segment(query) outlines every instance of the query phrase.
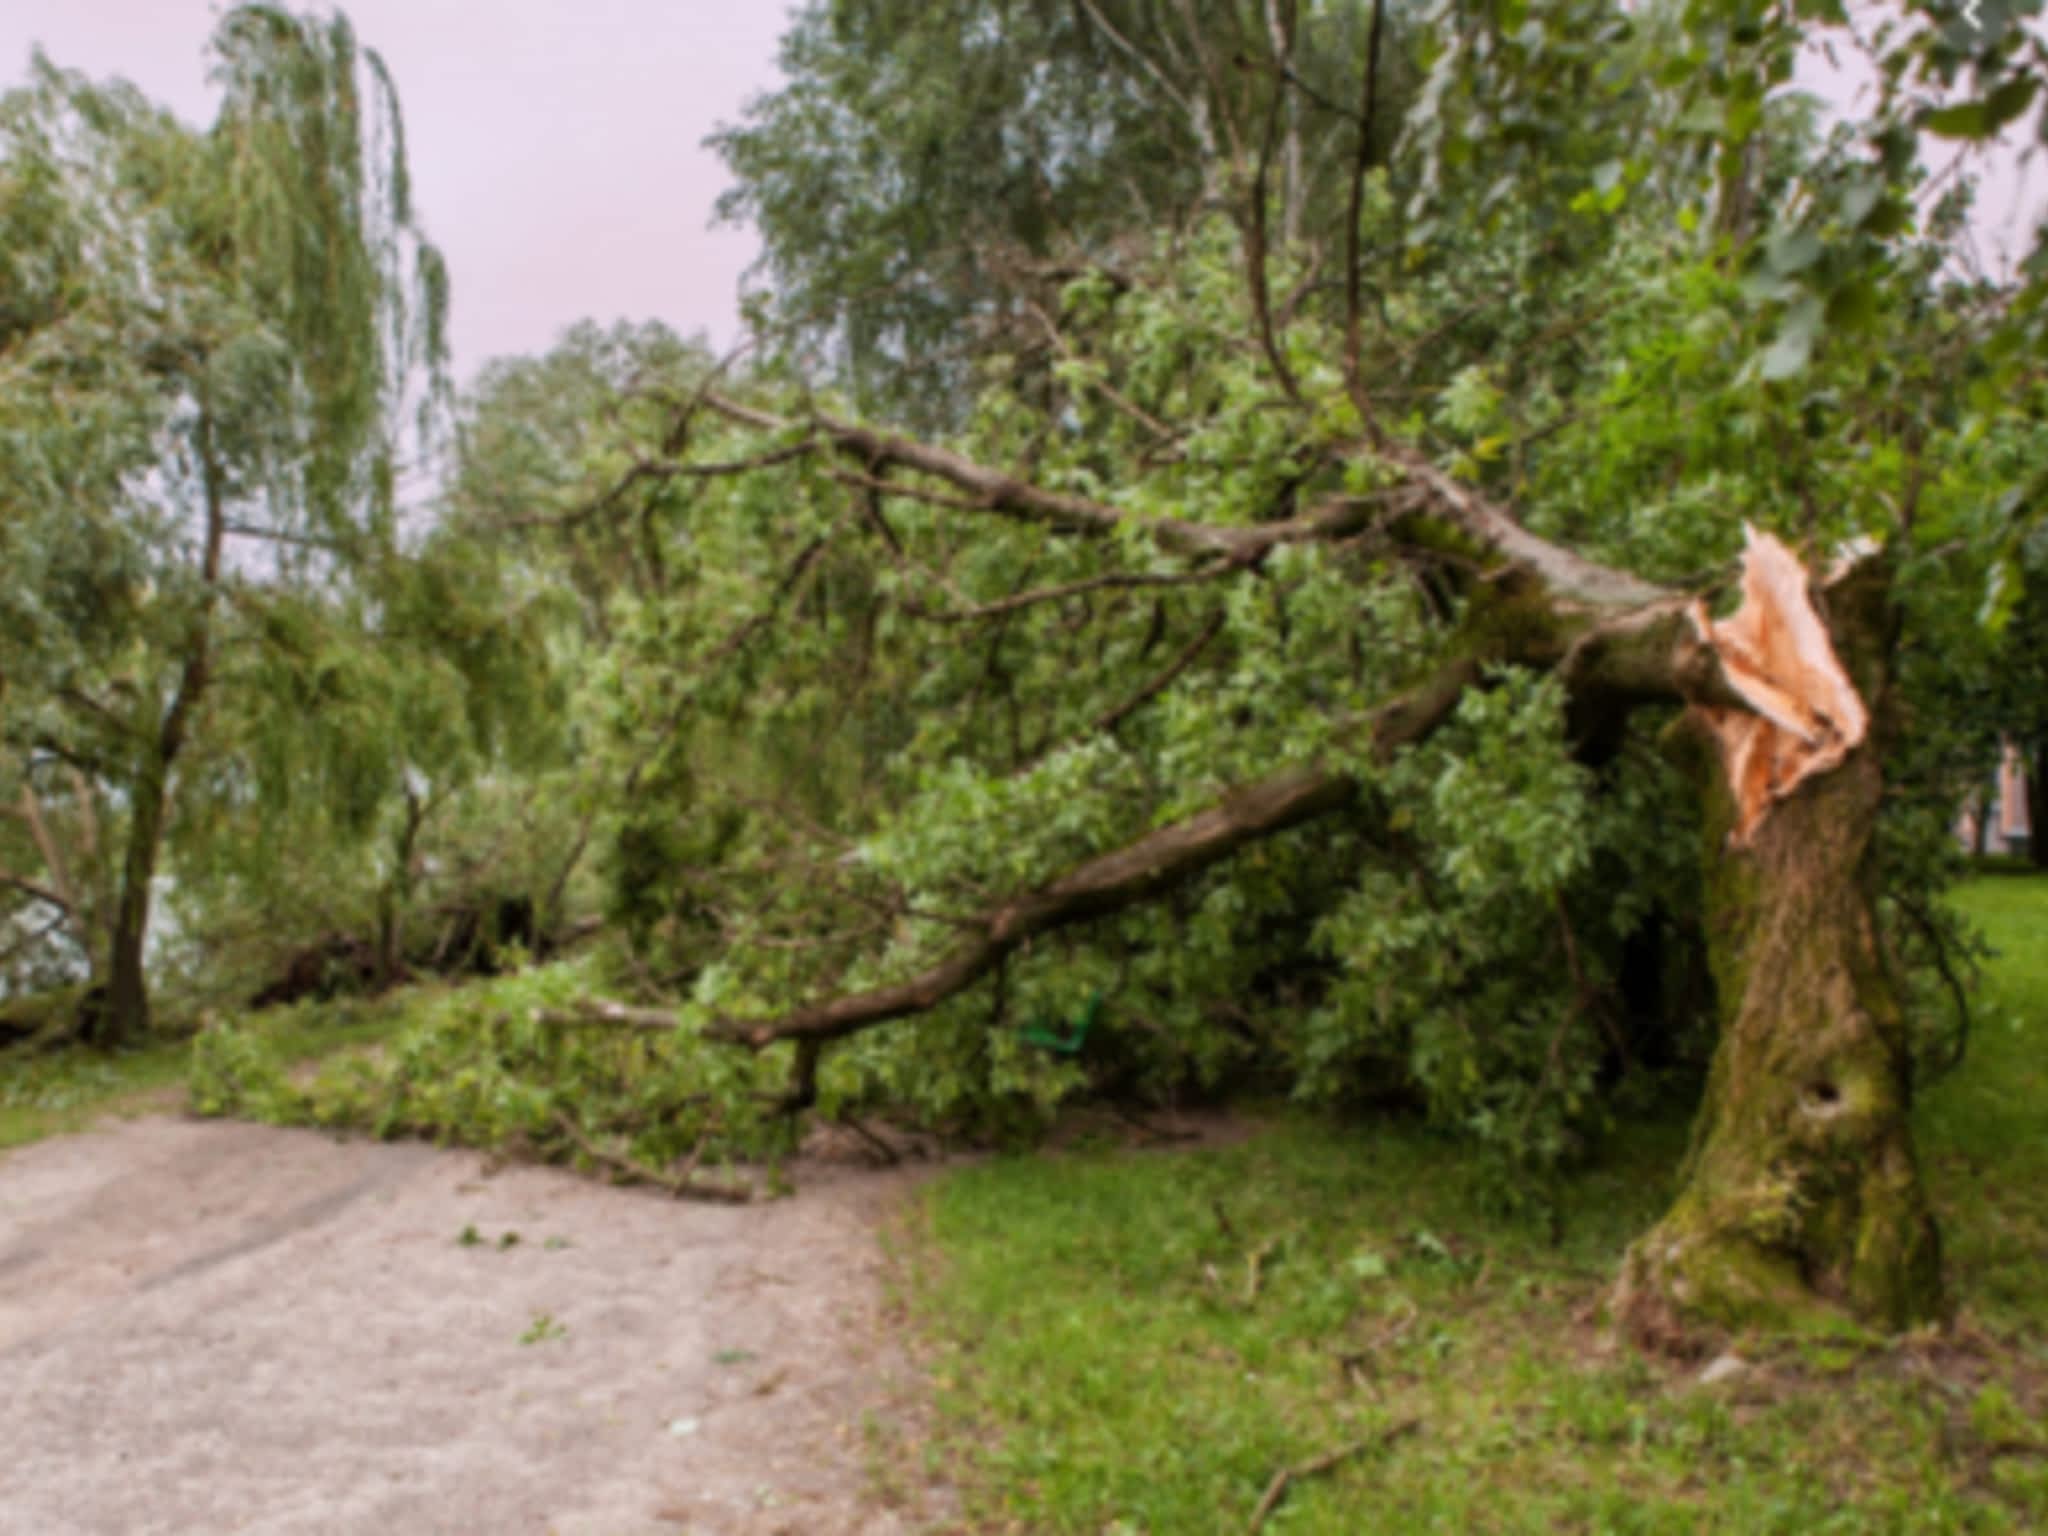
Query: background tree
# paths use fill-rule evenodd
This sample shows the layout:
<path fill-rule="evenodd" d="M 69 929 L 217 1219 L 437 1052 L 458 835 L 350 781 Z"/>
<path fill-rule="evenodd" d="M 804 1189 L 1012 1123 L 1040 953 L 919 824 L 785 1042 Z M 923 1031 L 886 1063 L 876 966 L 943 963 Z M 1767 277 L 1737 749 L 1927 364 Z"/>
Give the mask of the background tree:
<path fill-rule="evenodd" d="M 34 83 L 4 103 L 9 302 L 5 540 L 11 568 L 38 578 L 9 582 L 4 671 L 12 681 L 5 732 L 30 791 L 59 771 L 71 785 L 75 823 L 98 827 L 90 860 L 109 883 L 73 936 L 105 990 L 87 1024 L 104 1041 L 130 1039 L 148 1026 L 147 943 L 164 836 L 209 703 L 241 644 L 262 642 L 266 591 L 347 579 L 397 539 L 400 419 L 438 399 L 445 286 L 438 258 L 413 225 L 395 96 L 375 55 L 361 56 L 345 20 L 306 21 L 264 5 L 228 12 L 213 39 L 222 110 L 206 134 L 192 133 L 121 86 L 97 87 L 38 61 Z"/>
<path fill-rule="evenodd" d="M 737 179 L 718 207 L 723 218 L 754 225 L 764 238 L 756 317 L 869 408 L 886 406 L 928 422 L 954 420 L 977 358 L 1004 354 L 1027 380 L 1061 358 L 1043 317 L 1065 280 L 1086 268 L 1114 271 L 1157 239 L 1220 209 L 1249 220 L 1247 250 L 1268 242 L 1314 253 L 1281 303 L 1308 303 L 1343 237 L 1346 184 L 1358 145 L 1356 63 L 1370 50 L 1379 62 L 1380 110 L 1370 156 L 1385 159 L 1411 82 L 1401 23 L 1353 0 L 1016 0 L 1003 4 L 814 0 L 800 10 L 781 47 L 785 83 L 713 139 Z M 1367 41 L 1376 17 L 1388 35 Z"/>

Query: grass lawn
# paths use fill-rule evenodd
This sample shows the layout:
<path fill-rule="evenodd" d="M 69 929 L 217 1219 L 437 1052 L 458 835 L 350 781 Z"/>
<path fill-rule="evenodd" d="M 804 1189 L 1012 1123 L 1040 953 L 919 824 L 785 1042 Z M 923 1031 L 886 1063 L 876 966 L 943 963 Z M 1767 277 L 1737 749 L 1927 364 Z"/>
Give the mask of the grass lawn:
<path fill-rule="evenodd" d="M 102 1115 L 130 1110 L 137 1112 L 156 1103 L 178 1103 L 176 1089 L 185 1074 L 188 1047 L 184 1041 L 165 1041 L 114 1054 L 72 1049 L 0 1063 L 0 1150 L 83 1128 Z"/>
<path fill-rule="evenodd" d="M 1657 1217 L 1669 1194 L 1684 1127 L 1626 1133 L 1567 1192 L 1558 1233 L 1489 1213 L 1471 1153 L 1408 1123 L 1350 1125 L 1279 1113 L 1244 1143 L 1184 1153 L 1108 1148 L 1002 1160 L 949 1176 L 931 1189 L 903 1246 L 909 1296 L 928 1338 L 939 1406 L 928 1457 L 961 1487 L 970 1530 L 1133 1535 L 1246 1531 L 1277 1470 L 1356 1445 L 1364 1448 L 1289 1482 L 1263 1527 L 1267 1532 L 1819 1532 L 2048 1530 L 2048 880 L 2004 877 L 1973 882 L 1957 899 L 1999 947 L 1968 1064 L 1926 1094 L 1917 1121 L 1960 1314 L 1953 1331 L 1892 1341 L 1745 1339 L 1745 1365 L 1723 1381 L 1612 1347 L 1594 1315 L 1627 1241 Z"/>

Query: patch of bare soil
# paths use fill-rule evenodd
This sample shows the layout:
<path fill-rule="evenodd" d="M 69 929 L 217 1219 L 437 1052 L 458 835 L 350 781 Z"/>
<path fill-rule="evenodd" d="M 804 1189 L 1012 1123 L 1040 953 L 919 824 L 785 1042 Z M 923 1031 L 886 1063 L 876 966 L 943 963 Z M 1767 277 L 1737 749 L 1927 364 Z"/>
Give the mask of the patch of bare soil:
<path fill-rule="evenodd" d="M 486 1173 L 477 1155 L 229 1123 L 150 1118 L 40 1144 L 0 1158 L 0 1531 L 9 1536 L 169 1533 L 487 1533 L 491 1536 L 676 1536 L 676 1532 L 880 1536 L 919 1529 L 932 1511 L 884 1505 L 877 1490 L 920 1486 L 921 1470 L 876 1464 L 918 1441 L 912 1366 L 885 1327 L 880 1224 L 918 1175 L 807 1166 L 796 1197 L 746 1209 L 687 1204 L 531 1167 Z"/>

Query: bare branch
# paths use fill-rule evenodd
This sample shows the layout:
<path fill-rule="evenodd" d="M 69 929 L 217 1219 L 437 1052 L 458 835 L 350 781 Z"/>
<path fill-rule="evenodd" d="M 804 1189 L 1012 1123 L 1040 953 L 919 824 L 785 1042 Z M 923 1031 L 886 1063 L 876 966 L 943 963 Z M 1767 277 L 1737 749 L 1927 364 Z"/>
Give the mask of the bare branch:
<path fill-rule="evenodd" d="M 1345 376 L 1347 388 L 1368 431 L 1378 438 L 1379 431 L 1369 395 L 1364 387 L 1362 371 L 1362 268 L 1361 231 L 1364 202 L 1364 184 L 1370 163 L 1379 74 L 1385 0 L 1373 0 L 1362 101 L 1359 117 L 1358 146 L 1353 166 L 1346 232 Z"/>
<path fill-rule="evenodd" d="M 1267 200 L 1269 175 L 1286 93 L 1275 89 L 1269 105 L 1251 189 L 1249 215 L 1244 236 L 1247 275 L 1261 348 L 1284 394 L 1297 405 L 1303 404 L 1298 384 L 1278 344 L 1271 301 Z M 1277 46 L 1281 27 L 1270 0 L 1268 6 Z"/>
<path fill-rule="evenodd" d="M 1041 488 L 943 449 L 818 414 L 813 424 L 839 446 L 864 458 L 869 470 L 856 483 L 956 510 L 1011 516 L 1079 536 L 1101 537 L 1136 522 L 1164 551 L 1193 557 L 1216 556 L 1253 563 L 1281 545 L 1328 542 L 1365 530 L 1372 501 L 1354 497 L 1334 498 L 1290 519 L 1247 526 L 1203 524 L 1176 518 L 1137 519 L 1110 504 Z M 1561 597 L 1591 607 L 1631 609 L 1669 597 L 1667 590 L 1533 535 L 1481 491 L 1461 484 L 1412 449 L 1384 443 L 1356 451 L 1379 461 L 1429 497 L 1435 509 L 1487 549 L 1530 572 Z M 791 424 L 781 417 L 713 394 L 706 402 L 732 419 L 768 431 L 787 431 Z M 935 477 L 969 494 L 959 498 L 894 481 L 881 481 L 874 471 L 892 464 Z"/>
<path fill-rule="evenodd" d="M 1563 546 L 1556 545 L 1527 531 L 1511 514 L 1476 489 L 1463 485 L 1415 451 L 1383 445 L 1378 456 L 1429 492 L 1434 501 L 1462 530 L 1511 562 L 1530 571 L 1561 598 L 1597 607 L 1628 608 L 1657 603 L 1673 594 L 1630 573 L 1596 563 Z"/>
<path fill-rule="evenodd" d="M 1293 1483 L 1321 1475 L 1371 1449 L 1384 1446 L 1420 1429 L 1421 1419 L 1409 1417 L 1387 1427 L 1374 1436 L 1348 1443 L 1301 1462 L 1279 1469 L 1269 1483 L 1247 1526 L 1246 1536 L 1257 1536 L 1284 1498 Z"/>
<path fill-rule="evenodd" d="M 1222 630 L 1227 618 L 1226 612 L 1219 609 L 1199 633 L 1158 673 L 1128 699 L 1097 716 L 1090 726 L 1089 734 L 1099 734 L 1113 730 L 1132 714 L 1163 692 L 1196 660 Z"/>
<path fill-rule="evenodd" d="M 559 1113 L 555 1117 L 555 1124 L 577 1149 L 593 1163 L 606 1168 L 622 1181 L 650 1183 L 667 1191 L 672 1197 L 726 1204 L 750 1204 L 754 1198 L 754 1190 L 748 1186 L 702 1181 L 694 1176 L 703 1142 L 681 1173 L 672 1176 L 623 1154 L 608 1150 L 594 1142 L 568 1115 Z"/>
<path fill-rule="evenodd" d="M 50 906 L 67 915 L 74 911 L 72 903 L 56 891 L 29 879 L 6 870 L 0 870 L 0 887 L 10 888 Z"/>
<path fill-rule="evenodd" d="M 1133 61 L 1163 94 L 1178 107 L 1189 122 L 1190 129 L 1205 157 L 1215 158 L 1216 148 L 1206 109 L 1179 90 L 1164 70 L 1116 29 L 1092 0 L 1078 0 L 1079 5 L 1096 27 L 1117 50 Z"/>
<path fill-rule="evenodd" d="M 40 799 L 35 793 L 33 785 L 24 780 L 19 806 L 19 814 L 29 827 L 34 842 L 49 874 L 54 890 L 67 914 L 74 913 L 77 905 L 77 895 L 63 851 L 53 835 L 44 815 Z"/>
<path fill-rule="evenodd" d="M 1254 562 L 1240 557 L 1189 572 L 1174 573 L 1114 572 L 1059 585 L 1024 591 L 961 611 L 936 611 L 906 605 L 906 610 L 919 618 L 946 624 L 988 621 L 1043 603 L 1061 601 L 1091 592 L 1109 589 L 1160 588 L 1187 586 L 1211 581 L 1246 570 Z"/>

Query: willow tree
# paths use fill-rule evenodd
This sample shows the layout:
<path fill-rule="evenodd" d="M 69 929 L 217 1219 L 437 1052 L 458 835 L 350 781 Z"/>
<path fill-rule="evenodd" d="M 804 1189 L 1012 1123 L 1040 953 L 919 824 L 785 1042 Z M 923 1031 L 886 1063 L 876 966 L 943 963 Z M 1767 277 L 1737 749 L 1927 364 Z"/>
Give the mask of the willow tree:
<path fill-rule="evenodd" d="M 37 59 L 30 84 L 0 101 L 0 257 L 8 266 L 0 473 L 7 580 L 0 587 L 0 669 L 9 679 L 4 734 L 25 811 L 61 782 L 73 827 L 94 829 L 94 845 L 67 881 L 52 839 L 38 838 L 44 877 L 16 872 L 13 888 L 66 913 L 98 984 L 87 1024 L 106 1041 L 128 1040 L 149 1025 L 148 936 L 166 827 L 214 692 L 233 683 L 236 652 L 264 640 L 264 592 L 366 572 L 395 547 L 399 439 L 405 419 L 438 398 L 446 282 L 413 219 L 396 96 L 377 56 L 361 53 L 345 19 L 304 19 L 268 6 L 241 6 L 224 15 L 211 43 L 220 110 L 207 131 L 190 130 L 122 84 L 98 86 Z"/>

